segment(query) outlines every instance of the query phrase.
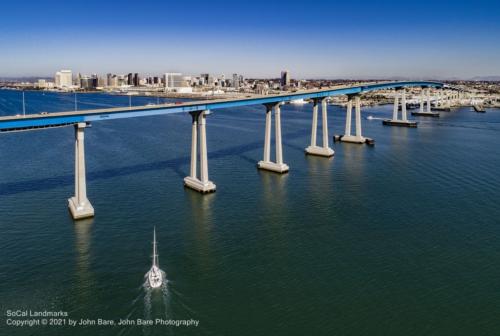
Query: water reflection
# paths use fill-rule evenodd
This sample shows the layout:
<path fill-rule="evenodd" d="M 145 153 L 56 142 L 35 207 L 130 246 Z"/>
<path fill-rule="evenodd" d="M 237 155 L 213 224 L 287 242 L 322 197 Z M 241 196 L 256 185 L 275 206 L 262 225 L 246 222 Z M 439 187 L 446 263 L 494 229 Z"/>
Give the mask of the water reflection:
<path fill-rule="evenodd" d="M 332 174 L 334 159 L 334 157 L 322 157 L 310 155 L 307 155 L 306 159 L 307 165 L 307 173 L 309 177 L 307 184 L 308 189 L 311 194 L 311 205 L 321 204 L 324 198 L 329 196 L 333 191 Z"/>
<path fill-rule="evenodd" d="M 286 198 L 287 194 L 286 190 L 288 175 L 288 173 L 284 174 L 280 174 L 259 170 L 259 175 L 261 182 L 263 193 L 263 206 L 273 212 L 276 210 L 275 206 L 282 207 L 286 204 Z"/>
<path fill-rule="evenodd" d="M 365 172 L 365 162 L 367 154 L 368 146 L 364 145 L 349 143 L 342 143 L 342 160 L 344 167 L 349 173 L 344 176 L 349 179 L 354 180 L 358 180 L 362 177 Z"/>
<path fill-rule="evenodd" d="M 281 229 L 287 225 L 287 219 L 289 215 L 287 204 L 288 204 L 287 182 L 289 178 L 288 174 L 280 174 L 259 170 L 259 176 L 261 180 L 262 189 L 261 204 L 259 211 L 261 213 L 265 227 L 280 230 L 271 232 L 271 236 L 274 242 L 285 231 Z"/>
<path fill-rule="evenodd" d="M 85 301 L 92 296 L 91 288 L 94 282 L 94 279 L 90 270 L 92 229 L 94 220 L 92 217 L 87 219 L 82 219 L 74 222 L 75 243 L 76 259 L 76 282 L 77 294 L 80 299 Z"/>
<path fill-rule="evenodd" d="M 194 234 L 194 241 L 196 245 L 196 249 L 195 250 L 197 254 L 196 258 L 198 261 L 202 274 L 206 274 L 212 270 L 213 266 L 213 262 L 211 244 L 211 232 L 216 221 L 213 212 L 213 204 L 216 197 L 216 193 L 205 194 L 201 194 L 195 191 L 186 188 L 186 196 L 190 210 L 190 218 L 189 222 L 193 224 Z"/>

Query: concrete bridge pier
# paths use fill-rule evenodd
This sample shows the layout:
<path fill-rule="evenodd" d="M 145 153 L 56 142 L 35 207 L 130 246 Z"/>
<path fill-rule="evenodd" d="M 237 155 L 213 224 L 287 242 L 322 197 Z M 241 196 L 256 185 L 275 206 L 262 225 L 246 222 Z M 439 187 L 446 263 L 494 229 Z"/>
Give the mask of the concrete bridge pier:
<path fill-rule="evenodd" d="M 425 95 L 425 90 L 426 89 L 422 88 L 420 98 L 420 102 L 419 111 L 420 113 L 424 113 L 424 104 L 425 100 L 424 93 Z"/>
<path fill-rule="evenodd" d="M 334 156 L 334 151 L 329 146 L 328 128 L 327 113 L 327 103 L 326 98 L 314 99 L 313 102 L 312 130 L 311 133 L 311 144 L 305 150 L 306 154 L 328 157 Z M 317 146 L 317 130 L 318 108 L 318 101 L 321 102 L 322 110 L 322 140 L 323 146 Z"/>
<path fill-rule="evenodd" d="M 68 205 L 73 219 L 81 219 L 95 216 L 94 215 L 94 209 L 87 197 L 86 188 L 85 156 L 84 145 L 84 130 L 87 125 L 84 123 L 75 124 L 75 195 L 68 199 Z"/>
<path fill-rule="evenodd" d="M 184 184 L 185 186 L 202 193 L 206 193 L 215 192 L 216 186 L 213 182 L 209 180 L 208 175 L 207 141 L 206 138 L 206 118 L 207 110 L 203 111 L 191 112 L 192 120 L 192 133 L 191 156 L 190 175 L 184 178 Z M 198 143 L 199 145 L 199 179 L 198 176 L 197 162 L 198 160 Z"/>
<path fill-rule="evenodd" d="M 361 114 L 361 102 L 360 95 L 356 94 L 357 95 L 348 95 L 346 118 L 345 134 L 339 137 L 341 142 L 346 142 L 362 144 L 365 143 L 373 144 L 373 139 L 367 138 L 362 135 Z M 352 113 L 353 101 L 354 99 L 355 113 L 355 135 L 351 135 L 351 129 Z"/>
<path fill-rule="evenodd" d="M 280 103 L 274 103 L 272 104 L 265 104 L 266 110 L 266 114 L 265 137 L 264 147 L 263 160 L 259 161 L 257 165 L 259 169 L 272 171 L 279 173 L 285 173 L 289 171 L 289 166 L 283 163 L 282 143 L 281 136 L 281 126 L 280 107 Z M 272 116 L 272 112 L 274 108 L 275 130 L 275 161 L 277 162 L 272 162 L 270 153 L 271 151 L 271 138 Z"/>
<path fill-rule="evenodd" d="M 430 101 L 429 92 L 430 88 L 424 88 L 422 87 L 420 99 L 420 105 L 419 112 L 412 112 L 411 114 L 415 116 L 424 116 L 435 117 L 439 117 L 439 113 L 437 112 L 431 112 Z M 427 97 L 427 111 L 424 111 L 425 98 L 425 94 Z"/>
<path fill-rule="evenodd" d="M 408 120 L 407 116 L 406 99 L 406 93 L 403 88 L 400 93 L 396 91 L 393 110 L 393 115 L 392 119 L 383 120 L 383 125 L 394 126 L 413 127 L 417 127 L 417 122 L 412 120 Z M 399 95 L 401 95 L 401 119 L 399 119 Z"/>
<path fill-rule="evenodd" d="M 448 96 L 446 91 L 442 89 L 440 93 L 438 90 L 436 100 L 435 107 L 434 109 L 438 111 L 450 111 L 450 103 L 448 100 Z"/>
<path fill-rule="evenodd" d="M 431 103 L 430 92 L 430 88 L 427 88 L 426 92 L 427 100 L 427 113 L 431 113 Z"/>

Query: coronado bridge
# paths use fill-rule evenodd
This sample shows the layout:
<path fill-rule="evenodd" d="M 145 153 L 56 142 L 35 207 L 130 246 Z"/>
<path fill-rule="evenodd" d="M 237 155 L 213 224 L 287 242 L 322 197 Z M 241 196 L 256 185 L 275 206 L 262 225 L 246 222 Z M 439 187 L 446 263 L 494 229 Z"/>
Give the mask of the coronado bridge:
<path fill-rule="evenodd" d="M 394 89 L 395 93 L 393 118 L 383 122 L 388 125 L 416 127 L 416 121 L 408 120 L 406 111 L 405 88 L 412 87 L 421 88 L 420 113 L 431 113 L 430 88 L 444 88 L 444 83 L 430 81 L 400 81 L 392 82 L 371 83 L 332 87 L 325 89 L 299 91 L 274 95 L 251 96 L 246 98 L 193 101 L 176 104 L 167 104 L 100 109 L 10 116 L 0 117 L 0 132 L 6 136 L 10 132 L 28 131 L 67 126 L 75 126 L 75 195 L 68 200 L 69 208 L 74 220 L 94 216 L 94 209 L 87 197 L 85 165 L 84 130 L 90 123 L 105 120 L 140 117 L 178 113 L 190 114 L 192 121 L 192 132 L 190 174 L 184 178 L 184 185 L 202 193 L 214 192 L 217 186 L 209 180 L 208 167 L 206 120 L 210 110 L 262 104 L 265 108 L 265 124 L 263 154 L 263 159 L 257 163 L 259 169 L 282 173 L 288 172 L 289 166 L 284 163 L 282 148 L 281 127 L 281 104 L 299 99 L 307 99 L 312 101 L 312 113 L 311 142 L 305 150 L 307 154 L 330 157 L 335 153 L 329 146 L 327 104 L 327 98 L 334 96 L 344 95 L 348 96 L 345 130 L 345 134 L 339 138 L 342 141 L 362 144 L 369 140 L 362 135 L 361 114 L 361 101 L 363 93 L 379 90 Z M 318 112 L 321 104 L 322 145 L 317 145 Z M 271 160 L 271 139 L 273 114 L 274 119 L 275 157 Z M 352 110 L 354 106 L 355 131 L 351 135 Z M 423 112 L 425 100 L 427 104 L 427 112 Z M 453 92 L 453 97 L 459 93 Z"/>

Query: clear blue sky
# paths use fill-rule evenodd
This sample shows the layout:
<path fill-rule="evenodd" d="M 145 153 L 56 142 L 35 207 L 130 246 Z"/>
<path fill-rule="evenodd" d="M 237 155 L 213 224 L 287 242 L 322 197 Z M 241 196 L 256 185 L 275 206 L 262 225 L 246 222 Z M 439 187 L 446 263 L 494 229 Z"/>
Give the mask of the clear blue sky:
<path fill-rule="evenodd" d="M 396 76 L 422 78 L 472 77 L 478 75 L 500 75 L 500 1 L 441 1 L 437 0 L 401 1 L 281 1 L 263 0 L 243 1 L 198 0 L 184 1 L 119 1 L 112 3 L 105 1 L 4 1 L 0 15 L 0 76 L 52 75 L 56 70 L 68 68 L 81 73 L 118 73 L 139 72 L 143 74 L 176 71 L 191 74 L 206 72 L 229 75 L 235 72 L 258 77 L 277 76 L 282 69 L 289 69 L 295 78 L 322 77 L 379 77 Z"/>

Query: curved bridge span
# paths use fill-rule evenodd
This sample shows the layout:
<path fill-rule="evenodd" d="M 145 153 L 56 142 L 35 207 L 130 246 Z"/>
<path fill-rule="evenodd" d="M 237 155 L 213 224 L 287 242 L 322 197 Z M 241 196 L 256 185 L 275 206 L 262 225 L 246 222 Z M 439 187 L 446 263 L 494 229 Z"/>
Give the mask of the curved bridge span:
<path fill-rule="evenodd" d="M 187 102 L 175 105 L 166 104 L 151 106 L 141 106 L 88 110 L 61 112 L 51 113 L 44 115 L 37 114 L 21 116 L 8 116 L 0 117 L 0 132 L 62 126 L 85 122 L 91 122 L 104 120 L 159 115 L 177 113 L 186 113 L 206 110 L 237 107 L 251 105 L 279 103 L 299 99 L 316 99 L 342 95 L 354 95 L 384 89 L 400 89 L 406 87 L 434 87 L 438 88 L 443 87 L 443 83 L 426 81 L 407 81 L 403 82 L 395 82 L 371 83 L 349 86 L 340 86 L 326 89 L 302 91 L 273 95 L 256 96 L 249 98 L 227 99 Z"/>
<path fill-rule="evenodd" d="M 261 104 L 265 106 L 265 130 L 263 158 L 256 166 L 260 169 L 280 173 L 287 173 L 290 167 L 284 163 L 283 157 L 281 131 L 281 103 L 299 99 L 312 99 L 312 121 L 310 145 L 305 150 L 306 154 L 327 157 L 334 156 L 334 151 L 329 145 L 327 107 L 327 98 L 333 96 L 348 95 L 345 134 L 338 138 L 342 141 L 363 144 L 372 140 L 362 136 L 361 127 L 361 95 L 366 92 L 387 89 L 396 89 L 393 118 L 385 122 L 389 125 L 404 126 L 416 126 L 416 122 L 407 120 L 406 111 L 405 87 L 418 87 L 422 89 L 421 110 L 423 114 L 424 92 L 427 96 L 427 107 L 430 114 L 429 88 L 443 88 L 443 83 L 427 81 L 396 82 L 369 83 L 349 86 L 340 86 L 324 89 L 293 92 L 275 95 L 255 96 L 247 98 L 187 102 L 173 105 L 167 104 L 150 106 L 126 107 L 40 114 L 9 116 L 0 117 L 0 133 L 24 131 L 73 125 L 75 129 L 75 195 L 68 199 L 69 209 L 74 220 L 94 216 L 94 209 L 87 197 L 85 165 L 84 132 L 89 123 L 97 121 L 178 113 L 190 113 L 192 120 L 192 129 L 190 175 L 184 178 L 184 185 L 201 193 L 207 193 L 216 191 L 216 185 L 208 178 L 208 167 L 206 118 L 209 110 Z M 318 113 L 321 104 L 322 146 L 317 145 Z M 274 114 L 275 149 L 274 162 L 271 158 L 271 135 Z M 355 134 L 351 136 L 351 123 L 353 104 L 355 109 Z M 399 119 L 399 97 L 401 97 L 401 119 Z"/>

